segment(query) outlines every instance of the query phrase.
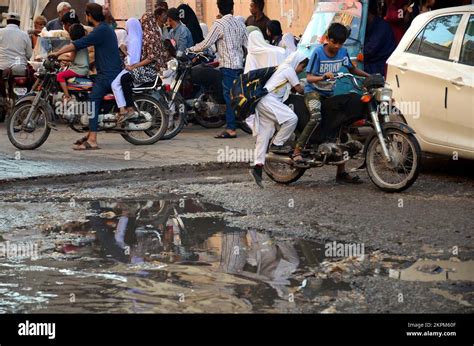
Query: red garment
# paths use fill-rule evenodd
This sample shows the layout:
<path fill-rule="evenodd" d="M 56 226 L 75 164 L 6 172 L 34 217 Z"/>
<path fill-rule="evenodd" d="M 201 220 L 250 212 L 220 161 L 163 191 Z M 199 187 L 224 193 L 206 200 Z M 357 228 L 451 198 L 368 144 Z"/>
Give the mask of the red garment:
<path fill-rule="evenodd" d="M 71 70 L 67 70 L 57 74 L 57 81 L 60 83 L 66 83 L 67 80 L 71 78 L 78 77 L 85 77 L 78 74 Z"/>
<path fill-rule="evenodd" d="M 406 30 L 406 24 L 404 20 L 404 15 L 405 13 L 403 8 L 406 2 L 405 0 L 397 0 L 387 7 L 387 11 L 386 15 L 384 19 L 391 25 L 395 38 L 397 46 L 404 34 Z"/>

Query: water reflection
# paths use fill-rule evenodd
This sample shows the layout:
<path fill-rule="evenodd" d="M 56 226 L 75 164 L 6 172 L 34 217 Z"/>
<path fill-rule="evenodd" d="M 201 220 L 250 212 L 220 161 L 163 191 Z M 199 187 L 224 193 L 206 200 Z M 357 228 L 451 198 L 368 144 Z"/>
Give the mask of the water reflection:
<path fill-rule="evenodd" d="M 302 274 L 318 266 L 324 258 L 323 245 L 299 239 L 277 240 L 268 233 L 231 227 L 225 221 L 225 215 L 239 216 L 218 206 L 201 202 L 197 199 L 173 197 L 165 200 L 121 201 L 87 201 L 88 214 L 86 223 L 72 222 L 50 232 L 46 237 L 61 245 L 56 251 L 45 255 L 37 262 L 17 264 L 15 268 L 3 265 L 6 282 L 21 287 L 31 287 L 27 293 L 16 288 L 8 288 L 9 298 L 0 303 L 0 311 L 15 312 L 29 312 L 33 303 L 37 310 L 52 312 L 99 312 L 104 309 L 109 312 L 294 312 L 316 295 L 350 288 L 336 284 L 329 279 L 308 293 L 309 285 L 295 301 L 289 301 L 290 294 L 296 293 L 304 278 Z M 81 299 L 79 304 L 68 304 L 70 292 L 74 292 Z M 53 294 L 58 298 L 41 296 L 47 303 L 34 296 L 39 290 Z M 186 297 L 185 304 L 179 300 L 179 293 Z"/>

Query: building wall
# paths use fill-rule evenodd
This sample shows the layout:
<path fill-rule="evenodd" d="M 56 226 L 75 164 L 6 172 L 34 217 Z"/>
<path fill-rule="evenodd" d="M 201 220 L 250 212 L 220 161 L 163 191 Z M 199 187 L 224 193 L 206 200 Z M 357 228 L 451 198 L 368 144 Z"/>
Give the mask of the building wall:
<path fill-rule="evenodd" d="M 265 13 L 272 19 L 280 20 L 281 21 L 284 32 L 291 32 L 296 35 L 302 34 L 311 18 L 314 8 L 318 0 L 267 0 L 266 3 Z M 149 0 L 136 0 L 132 1 L 126 0 L 110 0 L 112 13 L 116 19 L 126 19 L 133 16 L 140 17 L 145 11 L 148 5 L 154 4 L 157 1 Z M 214 21 L 218 13 L 216 4 L 216 0 L 168 0 L 169 7 L 176 7 L 182 3 L 187 3 L 194 9 L 201 20 L 206 22 L 210 27 Z M 234 0 L 234 15 L 249 16 L 250 0 Z M 202 14 L 200 9 L 202 7 Z"/>
<path fill-rule="evenodd" d="M 312 16 L 316 3 L 317 5 L 318 0 L 266 0 L 265 14 L 271 19 L 275 19 L 280 21 L 284 32 L 290 32 L 296 35 L 304 34 L 303 33 Z M 204 20 L 209 26 L 214 21 L 218 13 L 216 1 L 212 0 L 203 0 L 204 10 Z M 246 19 L 250 14 L 249 8 L 250 6 L 250 0 L 234 0 L 234 14 L 244 16 Z"/>

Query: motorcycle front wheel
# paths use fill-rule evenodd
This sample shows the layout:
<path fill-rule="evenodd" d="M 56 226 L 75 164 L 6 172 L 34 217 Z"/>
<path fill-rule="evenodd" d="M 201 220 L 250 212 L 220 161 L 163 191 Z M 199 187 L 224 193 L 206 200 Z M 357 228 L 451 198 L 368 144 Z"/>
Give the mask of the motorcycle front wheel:
<path fill-rule="evenodd" d="M 144 95 L 137 95 L 134 100 L 137 107 L 137 111 L 140 113 L 149 113 L 152 117 L 152 125 L 148 130 L 140 131 L 129 131 L 121 135 L 128 142 L 134 145 L 140 146 L 143 145 L 152 145 L 159 141 L 165 134 L 168 128 L 168 117 L 163 105 L 156 99 L 150 96 Z"/>
<path fill-rule="evenodd" d="M 28 101 L 20 104 L 20 105 L 14 108 L 11 116 L 7 117 L 6 126 L 9 140 L 15 147 L 21 150 L 33 150 L 39 148 L 46 141 L 50 134 L 51 130 L 48 124 L 49 116 L 46 110 L 40 106 L 37 107 L 32 116 L 29 124 L 23 124 L 32 106 L 32 101 Z"/>
<path fill-rule="evenodd" d="M 177 98 L 173 105 L 171 105 L 170 110 L 170 115 L 168 121 L 168 128 L 165 134 L 161 140 L 168 140 L 172 139 L 178 135 L 182 130 L 185 124 L 185 120 L 187 116 L 186 107 L 185 101 L 181 98 Z"/>
<path fill-rule="evenodd" d="M 390 163 L 386 160 L 378 137 L 373 137 L 367 146 L 366 157 L 367 172 L 371 180 L 377 187 L 383 191 L 392 193 L 404 191 L 414 184 L 417 178 L 421 169 L 421 151 L 419 143 L 413 134 L 409 134 L 397 129 L 387 129 L 384 134 L 385 142 L 391 158 Z"/>

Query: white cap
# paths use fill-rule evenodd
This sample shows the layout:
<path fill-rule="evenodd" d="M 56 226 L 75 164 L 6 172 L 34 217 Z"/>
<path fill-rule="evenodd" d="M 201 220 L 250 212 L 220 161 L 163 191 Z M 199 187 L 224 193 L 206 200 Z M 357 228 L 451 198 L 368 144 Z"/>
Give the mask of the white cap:
<path fill-rule="evenodd" d="M 21 20 L 21 16 L 17 13 L 10 12 L 8 13 L 3 13 L 3 17 L 8 20 L 15 20 L 19 21 Z"/>
<path fill-rule="evenodd" d="M 73 7 L 69 4 L 71 3 L 66 2 L 62 2 L 58 4 L 57 8 L 57 12 L 59 13 L 63 11 L 65 7 L 69 8 L 71 8 Z"/>

